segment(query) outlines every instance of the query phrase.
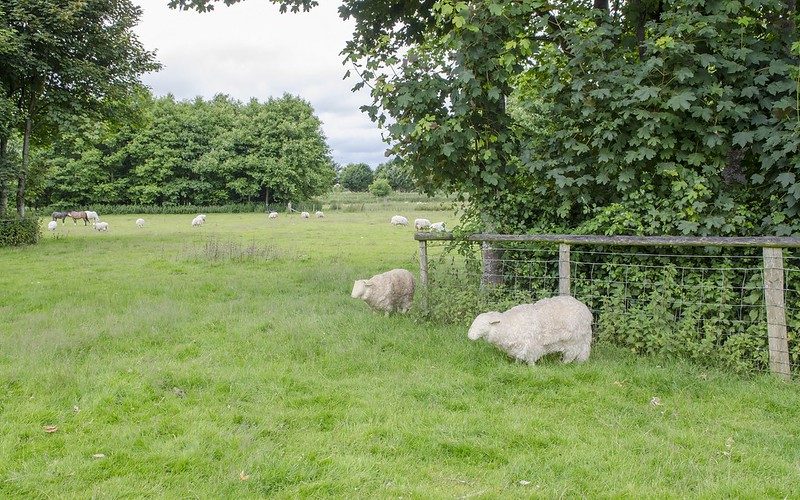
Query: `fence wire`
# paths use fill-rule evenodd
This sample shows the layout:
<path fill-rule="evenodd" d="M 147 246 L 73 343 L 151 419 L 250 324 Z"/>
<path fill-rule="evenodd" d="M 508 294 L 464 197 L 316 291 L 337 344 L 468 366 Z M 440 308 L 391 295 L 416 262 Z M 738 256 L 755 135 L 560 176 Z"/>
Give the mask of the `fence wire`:
<path fill-rule="evenodd" d="M 593 311 L 595 341 L 609 342 L 642 354 L 659 354 L 690 359 L 702 364 L 725 367 L 741 373 L 770 372 L 770 346 L 773 352 L 772 364 L 788 363 L 795 378 L 800 374 L 800 256 L 797 251 L 783 251 L 783 321 L 767 317 L 764 283 L 764 259 L 761 248 L 683 248 L 665 252 L 663 248 L 572 245 L 569 257 L 570 293 Z M 532 302 L 559 294 L 559 247 L 551 243 L 507 242 L 493 243 L 495 265 L 484 266 L 480 243 L 428 241 L 429 283 L 426 293 L 427 312 L 430 316 L 443 321 L 469 321 L 481 312 L 505 310 L 517 304 Z M 769 338 L 775 327 L 785 328 L 789 346 L 782 337 Z"/>

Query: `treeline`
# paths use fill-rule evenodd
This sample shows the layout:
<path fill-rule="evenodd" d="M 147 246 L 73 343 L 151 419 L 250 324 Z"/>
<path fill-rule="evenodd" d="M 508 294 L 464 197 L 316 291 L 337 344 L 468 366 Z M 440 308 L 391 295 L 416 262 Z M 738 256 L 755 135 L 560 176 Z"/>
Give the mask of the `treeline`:
<path fill-rule="evenodd" d="M 310 104 L 301 98 L 289 95 L 261 102 L 253 98 L 246 104 L 221 94 L 209 100 L 178 101 L 172 96 L 154 98 L 144 90 L 126 108 L 127 116 L 105 121 L 82 119 L 76 121 L 52 143 L 36 151 L 33 161 L 30 197 L 34 206 L 86 206 L 99 203 L 115 205 L 221 205 L 252 202 L 275 203 L 304 200 L 327 191 L 334 183 L 335 172 L 329 149 L 321 129 L 321 123 Z"/>

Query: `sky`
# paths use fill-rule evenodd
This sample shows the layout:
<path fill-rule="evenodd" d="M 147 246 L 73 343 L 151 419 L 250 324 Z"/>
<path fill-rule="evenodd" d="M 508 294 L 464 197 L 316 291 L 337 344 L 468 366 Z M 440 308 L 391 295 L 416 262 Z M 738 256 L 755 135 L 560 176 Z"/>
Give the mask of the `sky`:
<path fill-rule="evenodd" d="M 320 119 L 335 162 L 342 164 L 364 162 L 374 167 L 386 160 L 380 131 L 358 107 L 371 102 L 368 92 L 364 90 L 354 94 L 350 89 L 358 81 L 354 78 L 342 79 L 348 68 L 342 65 L 340 53 L 352 31 L 352 24 L 341 20 L 337 14 L 338 1 L 325 0 L 310 12 L 280 14 L 277 7 L 264 0 L 249 0 L 227 7 L 221 3 L 211 13 L 202 13 L 172 10 L 167 7 L 168 0 L 138 0 L 144 14 L 136 30 L 141 41 L 148 50 L 155 50 L 163 67 L 161 71 L 143 76 L 143 80 L 158 97 L 170 93 L 180 99 L 189 99 L 199 96 L 210 98 L 219 92 L 244 101 L 254 97 L 262 101 L 288 93 L 302 97 L 311 103 Z"/>

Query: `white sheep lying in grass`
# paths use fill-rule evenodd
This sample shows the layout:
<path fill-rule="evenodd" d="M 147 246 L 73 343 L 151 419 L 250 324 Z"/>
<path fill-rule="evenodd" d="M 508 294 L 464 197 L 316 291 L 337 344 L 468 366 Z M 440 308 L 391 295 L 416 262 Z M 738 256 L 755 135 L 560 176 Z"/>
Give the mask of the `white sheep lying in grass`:
<path fill-rule="evenodd" d="M 274 211 L 273 211 L 269 213 L 268 218 L 271 219 L 277 219 L 278 215 L 278 213 Z"/>
<path fill-rule="evenodd" d="M 590 352 L 592 329 L 592 313 L 586 305 L 571 296 L 558 296 L 540 300 L 533 304 L 518 305 L 504 312 L 487 312 L 477 316 L 468 332 L 468 339 L 475 340 L 482 338 L 514 358 L 532 364 L 548 353 L 563 352 L 562 362 L 583 361 L 588 359 Z"/>
<path fill-rule="evenodd" d="M 93 227 L 98 231 L 104 231 L 102 232 L 108 231 L 109 226 L 108 222 L 95 222 L 94 224 L 93 222 Z"/>
<path fill-rule="evenodd" d="M 58 225 L 57 222 L 58 221 L 50 221 L 48 224 L 48 228 L 50 231 L 54 231 L 56 230 Z"/>
<path fill-rule="evenodd" d="M 371 307 L 386 314 L 397 312 L 405 313 L 411 308 L 414 294 L 414 278 L 412 273 L 403 269 L 396 269 L 376 275 L 369 279 L 355 281 L 351 296 L 355 298 L 361 298 Z"/>
<path fill-rule="evenodd" d="M 397 226 L 407 226 L 408 224 L 408 219 L 405 217 L 400 215 L 396 215 L 391 218 L 391 224 Z"/>
<path fill-rule="evenodd" d="M 420 231 L 424 229 L 429 229 L 431 228 L 431 224 L 430 220 L 421 218 L 417 219 L 415 219 L 414 226 L 417 231 Z"/>
<path fill-rule="evenodd" d="M 302 219 L 309 219 L 310 217 L 310 216 L 309 212 L 303 211 L 300 216 L 301 216 Z"/>
<path fill-rule="evenodd" d="M 202 225 L 205 223 L 206 217 L 204 214 L 200 214 L 193 219 L 191 223 L 192 227 L 197 227 Z"/>
<path fill-rule="evenodd" d="M 445 223 L 443 222 L 435 222 L 437 223 L 432 223 L 430 226 L 431 231 L 434 232 L 445 232 L 446 230 Z"/>
<path fill-rule="evenodd" d="M 319 218 L 324 218 L 324 213 L 321 211 L 316 211 L 315 214 L 316 217 Z"/>
<path fill-rule="evenodd" d="M 140 228 L 144 227 L 145 223 L 145 220 L 141 218 L 140 218 L 136 220 L 136 224 L 138 228 Z"/>

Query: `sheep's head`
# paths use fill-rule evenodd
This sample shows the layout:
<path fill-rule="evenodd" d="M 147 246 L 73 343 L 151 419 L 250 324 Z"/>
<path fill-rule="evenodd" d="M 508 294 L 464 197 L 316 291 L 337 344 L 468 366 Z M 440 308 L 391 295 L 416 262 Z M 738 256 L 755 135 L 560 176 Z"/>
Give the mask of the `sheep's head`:
<path fill-rule="evenodd" d="M 501 313 L 493 311 L 478 315 L 473 322 L 468 332 L 468 338 L 473 341 L 482 338 L 488 334 L 492 327 L 500 322 Z"/>
<path fill-rule="evenodd" d="M 365 298 L 367 295 L 369 289 L 372 285 L 371 280 L 355 280 L 354 285 L 351 295 L 352 298 Z"/>

